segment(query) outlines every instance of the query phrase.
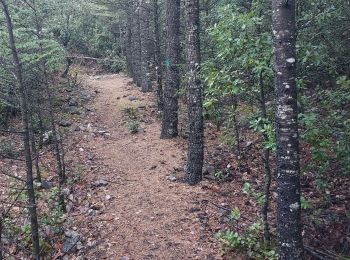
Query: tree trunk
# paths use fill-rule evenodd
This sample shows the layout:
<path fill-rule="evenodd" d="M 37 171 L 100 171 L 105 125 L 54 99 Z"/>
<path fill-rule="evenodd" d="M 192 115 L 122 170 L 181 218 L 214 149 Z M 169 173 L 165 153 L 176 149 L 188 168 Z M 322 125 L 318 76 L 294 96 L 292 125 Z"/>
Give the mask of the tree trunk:
<path fill-rule="evenodd" d="M 278 239 L 279 259 L 303 259 L 303 254 L 301 211 L 300 198 L 301 194 L 300 187 L 300 174 L 299 155 L 297 97 L 296 78 L 296 67 L 295 38 L 296 34 L 295 19 L 295 0 L 272 0 L 273 18 L 273 32 L 275 85 L 277 109 L 276 120 L 277 148 L 277 178 L 278 200 L 277 217 Z"/>
<path fill-rule="evenodd" d="M 180 84 L 180 77 L 178 65 L 180 58 L 180 4 L 181 4 L 180 0 L 166 0 L 166 47 L 165 72 L 164 101 L 162 124 L 161 138 L 173 138 L 178 136 L 178 112 L 179 108 L 178 101 L 178 92 Z"/>
<path fill-rule="evenodd" d="M 264 238 L 265 242 L 269 243 L 270 241 L 270 234 L 268 218 L 270 199 L 271 174 L 270 161 L 270 149 L 269 149 L 265 147 L 263 149 L 263 161 L 265 174 L 264 193 L 265 198 L 264 199 L 264 203 L 262 209 L 262 216 L 264 228 Z M 260 94 L 261 110 L 262 116 L 264 120 L 268 120 L 267 115 L 266 106 L 266 102 L 264 86 L 264 82 L 262 73 L 260 73 L 260 83 L 259 81 L 260 89 Z M 269 137 L 265 132 L 263 135 L 265 142 L 269 141 Z"/>
<path fill-rule="evenodd" d="M 140 35 L 140 31 L 139 12 L 139 8 L 138 3 L 134 3 L 132 7 L 132 17 L 133 17 L 132 21 L 133 25 L 132 28 L 133 44 L 132 42 L 133 50 L 133 69 L 134 79 L 133 77 L 135 84 L 139 87 L 141 87 L 141 80 L 142 82 L 141 75 L 141 52 Z"/>
<path fill-rule="evenodd" d="M 36 172 L 36 178 L 37 182 L 41 183 L 42 181 L 40 169 L 39 164 L 39 154 L 36 145 L 36 140 L 34 130 L 34 126 L 33 128 L 34 122 L 32 114 L 31 112 L 30 115 L 30 127 L 29 132 L 30 130 L 30 135 L 32 154 L 35 156 L 34 163 L 35 168 Z"/>
<path fill-rule="evenodd" d="M 30 144 L 29 121 L 29 108 L 27 99 L 26 90 L 24 83 L 21 64 L 19 59 L 14 36 L 13 29 L 13 25 L 11 17 L 8 8 L 7 4 L 4 0 L 0 0 L 3 8 L 3 12 L 6 20 L 8 32 L 9 42 L 9 46 L 11 50 L 14 66 L 14 71 L 19 89 L 20 95 L 20 100 L 21 114 L 22 122 L 24 130 L 23 138 L 26 167 L 27 175 L 26 182 L 29 205 L 29 212 L 30 216 L 31 230 L 33 249 L 33 257 L 35 260 L 40 259 L 39 231 L 37 215 L 37 210 L 34 186 L 33 184 L 32 159 L 31 149 Z"/>
<path fill-rule="evenodd" d="M 162 70 L 163 72 L 161 57 L 162 57 L 161 52 L 161 38 L 160 23 L 159 19 L 160 13 L 158 0 L 153 0 L 154 15 L 154 19 L 155 41 L 155 54 L 156 70 L 157 92 L 157 97 L 158 109 L 159 111 L 163 111 L 164 106 L 163 93 L 163 85 Z"/>
<path fill-rule="evenodd" d="M 132 29 L 133 22 L 132 13 L 132 8 L 128 8 L 127 13 L 127 27 L 126 44 L 125 49 L 126 47 L 126 53 L 127 69 L 127 73 L 132 77 L 134 76 L 133 67 L 133 61 L 132 38 L 133 40 Z"/>
<path fill-rule="evenodd" d="M 141 53 L 141 88 L 143 92 L 148 92 L 152 90 L 151 78 L 150 67 L 150 42 L 149 23 L 150 25 L 149 16 L 150 18 L 149 6 L 148 1 L 144 0 L 141 2 L 140 11 L 140 31 Z"/>
<path fill-rule="evenodd" d="M 200 55 L 200 45 L 199 28 L 200 24 L 199 15 L 199 0 L 186 0 L 186 4 L 187 42 L 186 46 L 188 70 L 188 109 L 189 127 L 188 150 L 188 159 L 187 164 L 188 178 L 189 184 L 195 184 L 202 180 L 202 171 L 204 155 L 204 135 L 203 118 L 202 95 L 202 86 L 199 73 L 200 71 L 200 64 L 201 60 Z"/>

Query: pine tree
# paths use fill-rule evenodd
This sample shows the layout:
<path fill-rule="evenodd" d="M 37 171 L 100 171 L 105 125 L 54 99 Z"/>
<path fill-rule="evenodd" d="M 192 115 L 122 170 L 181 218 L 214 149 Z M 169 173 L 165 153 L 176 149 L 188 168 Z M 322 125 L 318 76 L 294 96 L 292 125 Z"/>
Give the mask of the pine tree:
<path fill-rule="evenodd" d="M 199 9 L 199 0 L 186 0 L 186 25 L 187 31 L 186 40 L 187 38 L 186 47 L 188 74 L 188 112 L 189 126 L 188 149 L 188 157 L 187 166 L 188 180 L 190 184 L 197 184 L 202 178 L 202 174 L 204 151 L 204 133 L 203 118 L 202 95 L 202 85 L 199 74 L 200 70 L 201 57 L 200 56 L 200 38 L 199 34 L 200 30 Z"/>
<path fill-rule="evenodd" d="M 180 32 L 180 0 L 167 0 L 166 3 L 166 54 L 165 65 L 166 69 L 165 74 L 164 99 L 164 103 L 162 125 L 161 138 L 173 138 L 178 136 L 178 93 L 180 82 L 180 76 L 178 66 L 180 55 L 180 42 L 179 38 Z"/>

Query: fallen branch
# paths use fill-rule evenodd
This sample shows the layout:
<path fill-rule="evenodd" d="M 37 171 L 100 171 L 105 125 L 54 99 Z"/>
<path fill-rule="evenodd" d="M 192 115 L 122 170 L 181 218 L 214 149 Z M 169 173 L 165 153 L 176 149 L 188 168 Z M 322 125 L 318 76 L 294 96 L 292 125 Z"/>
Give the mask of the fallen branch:
<path fill-rule="evenodd" d="M 318 250 L 305 245 L 304 248 L 307 253 L 316 258 L 320 260 L 337 260 L 337 257 L 333 255 L 326 253 L 327 252 L 322 252 Z"/>
<path fill-rule="evenodd" d="M 22 182 L 26 182 L 27 181 L 17 176 L 12 175 L 3 171 L 1 171 L 0 174 L 2 174 L 9 177 L 13 178 Z"/>

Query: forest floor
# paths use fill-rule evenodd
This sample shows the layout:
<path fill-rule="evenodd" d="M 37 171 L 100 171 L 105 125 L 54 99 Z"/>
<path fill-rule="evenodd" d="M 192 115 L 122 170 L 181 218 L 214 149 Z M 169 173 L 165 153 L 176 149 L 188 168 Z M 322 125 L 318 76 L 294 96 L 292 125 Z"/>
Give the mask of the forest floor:
<path fill-rule="evenodd" d="M 85 75 L 81 84 L 94 98 L 82 107 L 85 112 L 73 119 L 73 123 L 66 135 L 67 151 L 67 161 L 71 180 L 75 180 L 67 194 L 69 200 L 65 222 L 66 238 L 63 247 L 71 240 L 72 234 L 79 235 L 78 249 L 75 253 L 76 259 L 119 259 L 124 260 L 169 259 L 239 259 L 249 259 L 238 252 L 222 254 L 220 242 L 216 235 L 221 231 L 232 230 L 242 234 L 253 224 L 260 221 L 261 206 L 257 197 L 262 192 L 264 177 L 261 156 L 262 144 L 261 137 L 247 128 L 241 138 L 242 160 L 240 165 L 234 152 L 223 140 L 223 131 L 218 131 L 210 121 L 205 122 L 205 152 L 204 179 L 198 186 L 191 186 L 184 182 L 187 143 L 186 136 L 181 126 L 186 124 L 184 109 L 180 108 L 180 137 L 172 140 L 160 140 L 160 118 L 156 104 L 155 93 L 144 93 L 132 83 L 131 79 L 123 75 L 118 75 Z M 314 211 L 323 201 L 321 194 L 310 192 L 305 188 L 305 196 L 315 205 L 306 209 L 303 214 L 307 235 L 304 240 L 306 245 L 345 252 L 348 243 L 342 241 L 349 235 L 345 230 L 348 224 L 346 213 L 348 194 L 344 185 L 339 182 L 333 193 L 335 197 L 323 211 Z M 276 234 L 275 208 L 277 195 L 273 180 L 269 218 L 271 233 Z M 232 221 L 230 214 L 234 208 L 242 216 L 236 221 Z M 304 177 L 302 181 L 303 188 L 315 182 Z M 249 182 L 252 191 L 243 193 L 242 189 Z M 65 252 L 66 259 L 74 259 L 71 252 Z M 316 224 L 309 220 L 313 216 L 319 220 Z M 328 222 L 331 213 L 334 221 Z"/>
<path fill-rule="evenodd" d="M 157 118 L 157 111 L 153 93 L 143 93 L 131 83 L 129 78 L 121 75 L 105 75 L 85 78 L 85 85 L 97 94 L 93 101 L 88 105 L 90 113 L 80 118 L 80 130 L 75 133 L 75 150 L 68 151 L 68 157 L 75 165 L 79 160 L 85 170 L 75 188 L 73 202 L 69 205 L 72 224 L 78 226 L 77 231 L 83 234 L 88 246 L 78 254 L 87 259 L 203 259 L 219 259 L 217 244 L 214 237 L 205 236 L 201 218 L 198 218 L 199 207 L 206 193 L 202 186 L 190 186 L 180 180 L 176 173 L 183 171 L 185 155 L 185 140 L 181 138 L 170 140 L 160 140 L 160 122 Z M 128 125 L 133 123 L 129 120 L 141 122 L 137 134 L 131 134 Z"/>
<path fill-rule="evenodd" d="M 82 68 L 77 69 L 82 75 L 78 84 L 64 84 L 56 103 L 61 112 L 56 117 L 63 135 L 68 182 L 63 190 L 66 200 L 67 213 L 60 212 L 54 199 L 57 194 L 57 180 L 55 159 L 51 144 L 45 145 L 40 155 L 41 171 L 45 186 L 37 190 L 39 217 L 42 237 L 47 241 L 42 253 L 50 254 L 51 259 L 78 260 L 87 259 L 153 260 L 204 259 L 210 260 L 223 259 L 248 259 L 246 249 L 223 253 L 220 240 L 215 236 L 221 231 L 231 230 L 242 235 L 255 223 L 259 223 L 261 208 L 259 203 L 264 181 L 261 153 L 263 145 L 261 136 L 254 132 L 242 120 L 240 141 L 242 159 L 239 164 L 233 148 L 229 145 L 230 137 L 223 128 L 220 132 L 210 121 L 205 121 L 205 150 L 204 179 L 199 185 L 191 186 L 184 182 L 187 144 L 186 133 L 183 129 L 186 124 L 185 106 L 180 101 L 180 137 L 172 140 L 160 140 L 160 117 L 156 104 L 155 93 L 143 93 L 133 84 L 131 79 L 123 75 L 96 75 L 96 71 L 86 71 Z M 348 189 L 349 177 L 336 178 L 329 175 L 331 185 L 327 197 L 316 189 L 316 174 L 309 173 L 302 176 L 303 193 L 306 199 L 302 214 L 305 232 L 304 241 L 309 249 L 321 249 L 326 259 L 338 259 L 333 252 L 349 256 L 350 249 L 348 208 L 350 200 Z M 26 211 L 22 210 L 26 204 L 25 196 L 20 196 L 18 203 L 9 213 L 14 222 L 7 228 L 12 240 L 5 240 L 6 251 L 23 259 L 28 252 L 23 247 L 29 247 L 29 233 L 25 232 L 27 225 Z M 21 184 L 1 175 L 0 182 L 0 201 L 7 201 L 13 197 L 12 190 L 16 188 L 23 191 Z M 0 170 L 9 169 L 12 174 L 24 178 L 25 172 L 23 161 L 0 159 Z M 273 177 L 269 218 L 271 234 L 276 234 L 275 217 L 277 193 Z M 14 147 L 21 147 L 19 136 L 3 133 L 0 140 L 6 138 L 14 141 Z M 307 163 L 307 146 L 302 145 L 303 165 Z M 233 220 L 230 216 L 232 212 L 240 213 L 239 219 Z M 18 125 L 18 118 L 14 118 L 11 125 Z M 250 189 L 243 190 L 249 184 Z"/>

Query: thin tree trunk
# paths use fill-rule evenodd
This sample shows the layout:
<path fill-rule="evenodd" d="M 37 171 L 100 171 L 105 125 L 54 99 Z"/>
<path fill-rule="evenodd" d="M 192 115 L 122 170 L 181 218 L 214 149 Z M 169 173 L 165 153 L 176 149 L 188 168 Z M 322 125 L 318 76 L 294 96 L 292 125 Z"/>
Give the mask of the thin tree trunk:
<path fill-rule="evenodd" d="M 44 128 L 42 116 L 42 113 L 39 109 L 38 113 L 38 117 L 39 131 L 39 138 L 38 145 L 39 149 L 42 149 L 43 148 L 43 144 Z"/>
<path fill-rule="evenodd" d="M 163 111 L 164 106 L 163 93 L 163 81 L 162 74 L 163 72 L 161 58 L 161 39 L 160 35 L 161 35 L 159 18 L 160 14 L 159 8 L 159 4 L 158 0 L 153 0 L 154 16 L 155 41 L 155 54 L 156 70 L 157 92 L 158 111 Z"/>
<path fill-rule="evenodd" d="M 132 8 L 128 8 L 127 13 L 127 24 L 126 47 L 126 54 L 127 66 L 127 70 L 128 74 L 132 77 L 134 76 L 133 67 L 133 59 L 132 40 L 132 27 L 133 23 L 132 12 Z"/>
<path fill-rule="evenodd" d="M 164 100 L 162 124 L 161 137 L 165 139 L 173 138 L 178 136 L 178 112 L 179 108 L 178 101 L 178 92 L 180 84 L 180 77 L 178 65 L 180 58 L 180 5 L 181 4 L 180 0 L 166 0 L 166 58 L 165 62 L 166 70 L 165 83 L 163 96 Z"/>
<path fill-rule="evenodd" d="M 37 182 L 41 183 L 42 181 L 40 169 L 39 164 L 39 154 L 36 145 L 36 141 L 33 124 L 33 117 L 31 111 L 30 113 L 30 131 L 31 147 L 33 156 L 35 156 L 34 163 L 35 168 L 36 172 L 36 178 Z"/>
<path fill-rule="evenodd" d="M 236 95 L 235 94 L 232 98 L 233 108 L 234 111 L 232 111 L 233 113 L 232 120 L 233 120 L 235 135 L 237 157 L 239 162 L 239 166 L 241 163 L 242 155 L 241 151 L 240 136 L 240 130 L 239 123 L 237 117 L 238 100 Z"/>
<path fill-rule="evenodd" d="M 150 25 L 149 19 L 150 15 L 148 2 L 145 1 L 147 0 L 142 0 L 140 8 L 140 31 L 141 53 L 141 88 L 143 92 L 148 92 L 152 90 L 151 78 L 150 67 L 150 44 L 149 23 Z"/>
<path fill-rule="evenodd" d="M 140 8 L 137 2 L 134 2 L 132 9 L 133 25 L 132 29 L 133 29 L 132 33 L 133 37 L 133 64 L 134 80 L 137 86 L 141 88 L 141 81 L 142 83 L 141 74 L 141 54 L 140 33 L 140 23 L 139 10 Z"/>
<path fill-rule="evenodd" d="M 273 15 L 272 19 L 273 23 L 273 34 L 275 85 L 277 109 L 276 114 L 277 156 L 277 188 L 278 192 L 277 209 L 277 219 L 278 239 L 279 259 L 303 259 L 303 248 L 300 198 L 301 194 L 300 187 L 299 143 L 298 130 L 297 94 L 296 81 L 296 62 L 295 39 L 296 35 L 295 18 L 295 0 L 273 0 L 272 5 Z"/>
<path fill-rule="evenodd" d="M 200 30 L 199 9 L 199 0 L 186 0 L 186 11 L 187 33 L 186 37 L 187 39 L 186 46 L 188 70 L 188 109 L 189 127 L 188 150 L 188 159 L 187 164 L 188 178 L 189 184 L 195 184 L 201 181 L 204 155 L 204 133 L 203 118 L 202 95 L 202 86 L 199 73 L 201 60 L 200 55 L 200 39 L 199 34 Z"/>
<path fill-rule="evenodd" d="M 3 12 L 6 19 L 7 26 L 9 39 L 9 44 L 12 54 L 13 61 L 15 74 L 19 89 L 20 95 L 20 101 L 22 120 L 24 131 L 23 139 L 27 174 L 26 182 L 28 198 L 29 202 L 29 212 L 30 216 L 31 230 L 33 249 L 33 258 L 36 260 L 40 258 L 39 231 L 35 193 L 33 182 L 32 161 L 32 156 L 30 146 L 29 121 L 29 108 L 27 100 L 26 89 L 24 83 L 22 72 L 21 64 L 19 59 L 14 36 L 13 29 L 13 25 L 11 17 L 5 0 L 0 0 L 3 8 Z"/>
<path fill-rule="evenodd" d="M 263 161 L 265 174 L 264 193 L 265 198 L 264 199 L 264 203 L 262 209 L 262 216 L 264 228 L 264 239 L 268 244 L 270 241 L 270 233 L 269 228 L 268 215 L 270 200 L 271 173 L 270 162 L 270 149 L 269 149 L 265 147 L 263 149 Z M 262 116 L 266 121 L 267 119 L 266 102 L 264 86 L 264 82 L 262 72 L 259 77 L 260 77 L 260 94 L 261 110 Z M 268 135 L 265 132 L 263 135 L 265 142 L 269 141 Z"/>

